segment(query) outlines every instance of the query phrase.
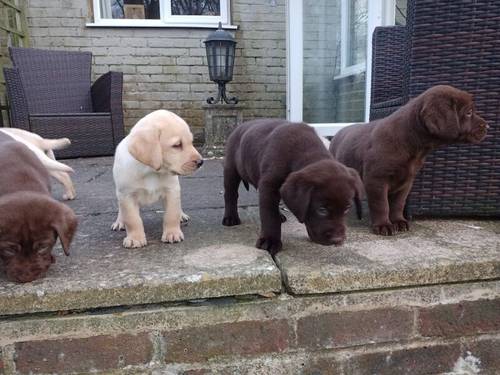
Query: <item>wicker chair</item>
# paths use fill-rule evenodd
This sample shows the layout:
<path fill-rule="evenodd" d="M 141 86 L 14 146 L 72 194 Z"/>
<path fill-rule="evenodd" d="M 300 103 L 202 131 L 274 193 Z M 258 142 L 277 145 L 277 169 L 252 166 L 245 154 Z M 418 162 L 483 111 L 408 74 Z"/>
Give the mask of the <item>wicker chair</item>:
<path fill-rule="evenodd" d="M 371 120 L 387 116 L 409 100 L 436 84 L 449 84 L 473 94 L 478 113 L 486 119 L 490 127 L 487 138 L 479 145 L 454 145 L 437 150 L 430 155 L 415 182 L 408 201 L 409 213 L 414 216 L 489 216 L 500 217 L 500 58 L 500 2 L 491 0 L 460 0 L 456 1 L 408 0 L 407 26 L 384 27 L 376 29 L 373 38 L 372 97 L 370 115 Z"/>
<path fill-rule="evenodd" d="M 116 146 L 124 136 L 122 97 L 123 74 L 119 72 L 108 72 L 91 84 L 91 62 L 92 56 L 90 52 L 51 51 L 28 48 L 9 48 L 14 68 L 4 68 L 7 92 L 9 101 L 11 126 L 28 130 L 48 138 L 66 137 L 72 140 L 72 145 L 66 149 L 55 152 L 58 157 L 71 157 L 112 155 Z"/>

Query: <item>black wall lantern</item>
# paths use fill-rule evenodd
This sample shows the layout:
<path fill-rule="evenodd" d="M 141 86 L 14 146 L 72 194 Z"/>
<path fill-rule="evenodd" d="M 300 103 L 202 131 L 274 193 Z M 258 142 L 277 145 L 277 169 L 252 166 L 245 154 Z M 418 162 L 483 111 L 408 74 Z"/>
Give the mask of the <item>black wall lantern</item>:
<path fill-rule="evenodd" d="M 232 80 L 235 52 L 235 48 L 236 42 L 230 33 L 222 29 L 222 25 L 219 21 L 219 26 L 217 30 L 211 33 L 204 42 L 206 47 L 206 51 L 209 70 L 210 79 L 218 84 L 218 94 L 216 98 L 211 97 L 207 99 L 207 103 L 212 104 L 220 102 L 230 104 L 234 104 L 238 103 L 238 98 L 234 97 L 230 99 L 227 98 L 225 84 Z"/>

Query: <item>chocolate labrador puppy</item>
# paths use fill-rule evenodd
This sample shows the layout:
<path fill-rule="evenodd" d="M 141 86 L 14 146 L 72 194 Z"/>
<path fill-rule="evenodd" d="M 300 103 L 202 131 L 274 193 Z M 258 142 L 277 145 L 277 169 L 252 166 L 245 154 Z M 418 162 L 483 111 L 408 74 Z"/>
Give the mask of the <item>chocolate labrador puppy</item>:
<path fill-rule="evenodd" d="M 470 94 L 450 86 L 440 85 L 431 88 L 410 101 L 388 117 L 365 124 L 357 124 L 346 127 L 336 134 L 330 146 L 331 153 L 342 163 L 357 170 L 363 179 L 369 207 L 373 232 L 382 235 L 393 235 L 396 231 L 409 231 L 409 225 L 403 214 L 405 203 L 416 175 L 421 168 L 429 152 L 441 146 L 456 143 L 478 143 L 485 138 L 488 126 L 484 120 L 476 114 L 474 103 Z"/>
<path fill-rule="evenodd" d="M 313 128 L 303 123 L 292 123 L 279 119 L 260 119 L 241 124 L 231 134 L 227 141 L 224 166 L 225 212 L 222 225 L 231 226 L 240 224 L 237 208 L 238 188 L 242 180 L 247 190 L 249 183 L 258 189 L 261 226 L 261 233 L 256 244 L 257 248 L 268 250 L 271 254 L 275 254 L 282 248 L 281 235 L 281 224 L 285 219 L 279 210 L 280 199 L 284 202 L 301 223 L 305 223 L 310 239 L 314 242 L 324 245 L 340 245 L 345 239 L 345 229 L 344 218 L 354 198 L 360 216 L 360 198 L 362 187 L 361 179 L 355 170 L 345 167 L 333 158 Z"/>
<path fill-rule="evenodd" d="M 58 236 L 64 249 L 65 255 L 69 255 L 69 246 L 77 226 L 77 220 L 75 215 L 69 207 L 53 199 L 50 194 L 50 182 L 47 170 L 32 151 L 6 134 L 0 132 L 0 258 L 3 262 L 8 280 L 19 282 L 29 282 L 43 276 L 55 259 L 51 252 Z"/>

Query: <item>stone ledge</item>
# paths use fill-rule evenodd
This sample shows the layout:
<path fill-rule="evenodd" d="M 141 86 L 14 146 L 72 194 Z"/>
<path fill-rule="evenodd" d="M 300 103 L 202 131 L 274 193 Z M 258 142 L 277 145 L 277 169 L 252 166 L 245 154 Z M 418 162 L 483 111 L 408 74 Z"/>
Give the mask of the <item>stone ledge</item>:
<path fill-rule="evenodd" d="M 24 285 L 8 283 L 0 270 L 0 315 L 138 305 L 254 294 L 268 296 L 281 291 L 282 281 L 292 294 L 317 294 L 471 281 L 500 278 L 500 222 L 464 220 L 425 220 L 414 222 L 411 232 L 385 238 L 370 233 L 366 222 L 349 218 L 347 242 L 341 247 L 326 247 L 314 244 L 309 241 L 304 227 L 290 215 L 283 227 L 284 250 L 276 257 L 280 270 L 266 252 L 253 248 L 259 229 L 257 196 L 254 190 L 247 192 L 242 187 L 240 213 L 243 225 L 229 228 L 220 225 L 223 213 L 222 165 L 219 160 L 211 160 L 195 175 L 182 179 L 183 206 L 192 219 L 183 229 L 186 239 L 183 243 L 171 245 L 160 243 L 163 208 L 158 204 L 143 210 L 143 218 L 149 243 L 147 247 L 139 250 L 128 250 L 121 247 L 124 232 L 112 232 L 109 228 L 117 212 L 111 173 L 112 158 L 67 160 L 76 172 L 74 179 L 78 195 L 76 200 L 69 203 L 79 216 L 80 225 L 69 257 L 63 257 L 61 249 L 57 250 L 57 263 L 52 266 L 46 278 Z M 54 185 L 56 198 L 61 196 L 60 186 Z"/>
<path fill-rule="evenodd" d="M 392 237 L 381 237 L 370 233 L 366 222 L 359 222 L 351 217 L 348 228 L 348 238 L 344 245 L 336 248 L 320 246 L 303 240 L 307 235 L 303 226 L 290 216 L 284 234 L 286 250 L 278 254 L 277 260 L 289 292 L 296 294 L 311 294 L 376 289 L 459 282 L 500 278 L 500 222 L 483 220 L 421 220 L 414 222 L 410 232 L 398 234 Z"/>

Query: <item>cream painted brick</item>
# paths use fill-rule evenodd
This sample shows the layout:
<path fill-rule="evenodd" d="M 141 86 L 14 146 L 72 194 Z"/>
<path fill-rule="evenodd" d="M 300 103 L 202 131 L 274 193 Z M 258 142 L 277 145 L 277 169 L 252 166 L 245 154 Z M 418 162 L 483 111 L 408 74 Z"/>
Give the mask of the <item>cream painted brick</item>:
<path fill-rule="evenodd" d="M 108 69 L 108 70 L 117 71 L 121 72 L 125 74 L 136 74 L 136 67 L 132 65 L 128 65 L 124 64 L 125 65 L 110 65 Z"/>
<path fill-rule="evenodd" d="M 27 12 L 32 12 L 36 13 L 36 17 L 43 18 L 53 17 L 57 12 L 61 12 L 60 7 L 56 7 L 34 8 L 29 8 Z M 84 16 L 84 10 L 86 14 L 86 4 L 81 4 L 85 7 L 72 8 L 68 8 L 64 9 L 64 17 L 71 18 L 78 18 Z"/>
<path fill-rule="evenodd" d="M 190 48 L 189 51 L 189 55 L 191 56 L 195 56 L 202 57 L 202 58 L 205 62 L 206 54 L 206 50 L 204 46 L 201 48 Z"/>
<path fill-rule="evenodd" d="M 153 65 L 139 65 L 135 67 L 137 68 L 136 69 L 139 74 L 153 74 L 162 73 L 162 68 L 161 66 Z"/>
<path fill-rule="evenodd" d="M 55 8 L 59 9 L 63 7 L 63 3 L 62 0 L 29 0 L 27 5 L 31 8 L 49 8 L 53 9 Z"/>
<path fill-rule="evenodd" d="M 208 93 L 212 91 L 216 91 L 217 89 L 217 87 L 215 83 L 211 82 L 210 83 L 206 83 L 192 84 L 190 86 L 191 91 L 193 92 L 197 92 Z M 226 88 L 229 90 L 230 89 L 230 85 Z"/>
<path fill-rule="evenodd" d="M 189 72 L 193 74 L 204 74 L 208 79 L 208 65 L 204 64 L 200 66 L 190 66 L 189 68 Z"/>
<path fill-rule="evenodd" d="M 178 82 L 197 83 L 202 82 L 203 77 L 202 75 L 188 74 L 177 74 L 176 77 L 176 81 Z"/>
<path fill-rule="evenodd" d="M 175 60 L 177 64 L 182 66 L 183 65 L 191 66 L 194 65 L 200 65 L 203 63 L 203 59 L 199 57 L 179 57 Z"/>
<path fill-rule="evenodd" d="M 190 72 L 190 68 L 189 66 L 175 65 L 166 65 L 168 66 L 163 66 L 162 69 L 163 73 L 168 74 L 173 74 L 188 73 Z"/>
<path fill-rule="evenodd" d="M 190 47 L 197 47 L 199 48 L 203 46 L 202 41 L 198 39 L 176 38 L 155 38 L 147 41 L 148 47 L 158 48 L 159 47 L 171 47 L 175 48 Z"/>

